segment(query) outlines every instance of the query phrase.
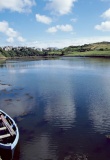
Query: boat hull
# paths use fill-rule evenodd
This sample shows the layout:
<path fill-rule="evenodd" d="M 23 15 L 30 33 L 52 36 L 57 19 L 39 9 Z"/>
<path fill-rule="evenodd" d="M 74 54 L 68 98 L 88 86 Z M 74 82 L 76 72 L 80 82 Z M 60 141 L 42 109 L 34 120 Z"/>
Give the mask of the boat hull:
<path fill-rule="evenodd" d="M 16 135 L 14 141 L 11 143 L 3 144 L 5 143 L 0 143 L 0 148 L 1 148 L 14 151 L 15 148 L 18 142 L 19 138 L 19 133 L 18 128 L 15 122 L 8 114 L 1 110 L 0 111 L 5 117 L 6 117 L 11 120 L 13 127 L 14 125 Z"/>

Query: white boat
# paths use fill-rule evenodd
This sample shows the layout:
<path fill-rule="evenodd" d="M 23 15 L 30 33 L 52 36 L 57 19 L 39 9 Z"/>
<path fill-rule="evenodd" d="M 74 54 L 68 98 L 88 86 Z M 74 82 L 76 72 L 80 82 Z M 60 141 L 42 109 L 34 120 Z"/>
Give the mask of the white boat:
<path fill-rule="evenodd" d="M 19 133 L 18 128 L 14 120 L 8 115 L 4 112 L 5 111 L 0 110 L 0 148 L 11 150 L 12 150 L 13 153 L 14 151 L 14 150 L 18 142 L 19 138 Z"/>

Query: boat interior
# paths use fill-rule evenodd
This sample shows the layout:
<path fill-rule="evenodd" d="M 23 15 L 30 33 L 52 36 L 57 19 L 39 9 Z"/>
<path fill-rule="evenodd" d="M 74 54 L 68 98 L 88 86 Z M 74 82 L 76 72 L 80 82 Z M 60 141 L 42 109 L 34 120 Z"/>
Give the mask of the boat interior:
<path fill-rule="evenodd" d="M 14 125 L 13 126 L 13 122 L 8 116 L 4 115 L 1 111 L 0 113 L 0 143 L 6 144 L 11 143 L 13 143 L 14 140 L 16 135 L 16 129 Z"/>

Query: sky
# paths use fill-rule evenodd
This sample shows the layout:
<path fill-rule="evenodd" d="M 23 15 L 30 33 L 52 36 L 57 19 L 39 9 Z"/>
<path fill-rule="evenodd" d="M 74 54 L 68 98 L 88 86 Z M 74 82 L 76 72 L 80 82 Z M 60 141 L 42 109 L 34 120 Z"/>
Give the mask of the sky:
<path fill-rule="evenodd" d="M 80 45 L 97 42 L 106 41 L 110 41 L 110 0 L 0 0 L 0 46 L 24 46 L 41 48 L 54 47 L 63 48 L 72 45 Z"/>

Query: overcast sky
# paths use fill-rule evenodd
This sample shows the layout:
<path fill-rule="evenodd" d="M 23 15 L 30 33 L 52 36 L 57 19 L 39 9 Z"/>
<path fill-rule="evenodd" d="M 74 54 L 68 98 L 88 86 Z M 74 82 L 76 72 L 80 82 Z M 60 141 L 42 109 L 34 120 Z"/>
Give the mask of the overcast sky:
<path fill-rule="evenodd" d="M 87 43 L 97 42 L 104 41 L 110 41 L 110 0 L 0 0 L 0 46 L 10 45 L 13 46 L 24 46 L 47 47 L 65 47 L 71 45 L 81 45 Z"/>

